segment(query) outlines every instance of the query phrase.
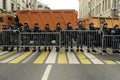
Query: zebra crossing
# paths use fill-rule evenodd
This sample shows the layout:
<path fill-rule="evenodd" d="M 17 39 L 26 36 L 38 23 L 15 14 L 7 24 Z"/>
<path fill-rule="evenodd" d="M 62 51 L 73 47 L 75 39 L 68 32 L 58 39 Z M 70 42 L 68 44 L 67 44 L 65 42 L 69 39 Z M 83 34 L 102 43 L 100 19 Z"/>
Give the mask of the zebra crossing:
<path fill-rule="evenodd" d="M 72 52 L 68 51 L 70 52 L 65 52 L 65 49 L 60 49 L 62 50 L 58 53 L 57 53 L 55 48 L 53 48 L 51 52 L 43 52 L 45 51 L 39 52 L 32 52 L 32 48 L 29 52 L 19 52 L 15 51 L 11 52 L 0 52 L 1 56 L 0 54 L 0 63 L 7 63 L 12 64 L 25 63 L 30 62 L 28 61 L 34 57 L 36 59 L 32 62 L 30 63 L 34 64 L 120 64 L 120 61 L 112 60 L 105 60 L 101 58 L 96 58 L 98 57 L 93 54 L 95 53 L 88 53 L 85 49 L 85 52 L 81 53 L 83 52 Z M 40 54 L 38 56 L 34 56 L 38 53 Z"/>

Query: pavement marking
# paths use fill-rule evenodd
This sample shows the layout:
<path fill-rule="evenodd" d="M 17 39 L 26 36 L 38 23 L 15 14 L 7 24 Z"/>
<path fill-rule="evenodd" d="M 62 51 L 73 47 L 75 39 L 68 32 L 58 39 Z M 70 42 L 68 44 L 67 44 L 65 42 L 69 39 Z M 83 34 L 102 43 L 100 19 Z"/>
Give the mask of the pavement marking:
<path fill-rule="evenodd" d="M 26 63 L 34 56 L 39 52 L 37 51 L 35 52 L 23 61 L 20 63 Z"/>
<path fill-rule="evenodd" d="M 29 51 L 31 52 L 26 52 L 13 60 L 8 63 L 14 63 L 12 64 L 16 63 L 19 63 L 20 62 L 32 54 L 32 50 Z"/>
<path fill-rule="evenodd" d="M 0 52 L 0 56 L 9 52 L 10 51 L 3 51 L 5 52 Z"/>
<path fill-rule="evenodd" d="M 67 64 L 68 63 L 66 55 L 65 49 L 61 49 L 63 50 L 58 54 L 58 62 L 56 63 L 61 64 Z"/>
<path fill-rule="evenodd" d="M 55 48 L 53 48 L 53 49 L 50 53 L 45 63 L 48 64 L 55 64 L 57 56 L 57 53 Z"/>
<path fill-rule="evenodd" d="M 7 63 L 17 57 L 21 55 L 23 52 L 19 52 L 21 53 L 16 53 L 16 54 L 9 57 L 0 61 L 0 63 Z"/>
<path fill-rule="evenodd" d="M 52 68 L 52 65 L 48 65 L 44 73 L 44 75 L 43 75 L 41 80 L 48 80 L 49 75 Z"/>
<path fill-rule="evenodd" d="M 120 64 L 120 61 L 115 61 L 119 64 Z"/>
<path fill-rule="evenodd" d="M 93 55 L 89 53 L 85 52 L 84 51 L 85 56 L 86 56 L 95 64 L 105 64 L 103 62 L 98 59 Z"/>
<path fill-rule="evenodd" d="M 42 52 L 38 58 L 32 63 L 36 64 L 43 64 L 48 55 L 49 52 L 48 51 L 46 52 Z"/>
<path fill-rule="evenodd" d="M 103 61 L 107 64 L 117 64 L 117 63 L 111 60 L 105 60 Z"/>
<path fill-rule="evenodd" d="M 14 52 L 10 52 L 1 56 L 0 55 L 0 60 L 4 59 L 16 53 L 18 51 L 12 51 Z"/>
<path fill-rule="evenodd" d="M 76 54 L 82 64 L 93 64 L 89 61 L 90 60 L 85 57 L 87 56 L 85 56 L 80 52 L 76 53 Z"/>
<path fill-rule="evenodd" d="M 77 59 L 77 58 L 74 53 L 69 51 L 68 53 L 67 51 L 67 55 L 69 64 L 80 64 L 80 63 Z"/>

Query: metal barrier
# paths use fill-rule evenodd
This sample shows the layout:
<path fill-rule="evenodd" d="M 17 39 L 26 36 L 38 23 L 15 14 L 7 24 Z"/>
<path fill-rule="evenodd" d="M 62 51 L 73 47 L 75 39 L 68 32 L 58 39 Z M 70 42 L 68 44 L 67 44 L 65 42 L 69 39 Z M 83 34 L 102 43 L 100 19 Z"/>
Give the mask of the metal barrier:
<path fill-rule="evenodd" d="M 111 50 L 112 48 L 112 52 L 117 53 L 119 52 L 120 48 L 120 35 L 103 35 L 103 39 L 102 48 L 103 52 L 105 50 Z"/>
<path fill-rule="evenodd" d="M 99 33 L 99 31 L 95 30 L 73 30 L 69 31 L 67 30 L 63 30 L 65 31 L 61 31 L 61 46 L 66 48 L 66 49 L 70 48 L 71 50 L 73 47 L 77 47 L 77 49 L 81 48 L 82 50 L 83 46 L 87 46 L 88 51 L 90 48 L 94 49 L 96 47 L 102 47 L 102 37 L 103 33 Z"/>
<path fill-rule="evenodd" d="M 21 45 L 19 46 L 24 47 L 49 47 L 53 46 L 60 47 L 60 40 L 59 42 L 60 38 L 60 34 L 57 32 L 42 32 L 38 33 L 20 33 L 20 43 Z"/>
<path fill-rule="evenodd" d="M 12 47 L 16 46 L 17 48 L 20 44 L 18 43 L 20 42 L 19 39 L 20 41 L 19 36 L 20 32 L 16 30 L 0 30 L 0 44 L 3 46 L 7 46 Z"/>
<path fill-rule="evenodd" d="M 55 46 L 56 48 L 65 47 L 65 49 L 73 49 L 73 47 L 76 47 L 76 49 L 82 49 L 83 47 L 87 47 L 87 50 L 91 50 L 90 49 L 94 50 L 99 48 L 99 51 L 108 50 L 106 49 L 111 49 L 112 51 L 117 53 L 120 49 L 120 35 L 104 35 L 103 32 L 99 32 L 98 30 L 66 30 L 59 32 L 46 32 L 32 33 L 32 32 L 30 33 L 20 32 L 16 30 L 0 30 L 0 44 L 4 47 L 50 47 Z"/>

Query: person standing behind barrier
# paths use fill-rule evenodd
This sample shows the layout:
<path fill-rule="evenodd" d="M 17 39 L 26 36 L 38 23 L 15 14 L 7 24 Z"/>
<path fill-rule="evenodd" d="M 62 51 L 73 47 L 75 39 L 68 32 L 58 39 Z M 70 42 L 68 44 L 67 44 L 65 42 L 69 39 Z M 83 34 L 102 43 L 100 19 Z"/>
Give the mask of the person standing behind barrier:
<path fill-rule="evenodd" d="M 20 34 L 22 31 L 23 25 L 20 23 L 18 23 L 17 26 L 17 30 L 18 34 Z M 19 41 L 19 46 L 17 47 L 17 51 L 19 51 L 21 42 L 20 40 L 20 36 L 19 35 L 19 40 L 18 43 Z"/>
<path fill-rule="evenodd" d="M 29 46 L 30 37 L 27 35 L 22 35 L 23 39 L 22 37 L 23 40 L 22 41 L 23 45 L 25 45 Z M 29 27 L 28 23 L 25 22 L 23 26 L 22 32 L 31 32 L 30 28 Z M 25 47 L 25 50 L 23 51 L 29 51 L 29 47 Z"/>
<path fill-rule="evenodd" d="M 102 28 L 99 30 L 101 33 L 101 35 L 109 35 L 109 33 L 108 24 L 106 23 L 104 23 Z M 106 49 L 108 45 L 108 40 L 107 42 L 108 38 L 106 37 L 103 38 L 102 36 L 103 42 L 102 46 L 103 44 L 103 51 L 101 52 L 106 53 L 107 53 Z"/>
<path fill-rule="evenodd" d="M 13 45 L 16 45 L 17 43 L 17 39 L 19 39 L 18 35 L 19 36 L 18 34 L 17 36 L 17 27 L 15 23 L 12 23 L 11 27 L 9 28 L 10 34 L 10 44 L 11 44 L 12 47 L 11 47 L 9 51 L 14 51 L 14 46 L 12 46 Z"/>
<path fill-rule="evenodd" d="M 56 40 L 56 44 L 57 48 L 56 46 L 56 52 L 59 52 L 60 48 L 57 46 L 59 46 L 59 42 L 60 36 L 58 34 L 55 36 Z M 62 29 L 59 22 L 58 24 L 57 22 L 56 26 L 56 30 L 55 28 L 54 32 L 60 32 Z"/>
<path fill-rule="evenodd" d="M 8 46 L 4 46 L 4 45 L 8 45 L 9 41 L 8 43 L 9 38 L 8 33 L 5 33 L 7 32 L 3 30 L 8 30 L 7 25 L 3 24 L 2 27 L 2 31 L 3 29 L 2 34 L 2 43 L 3 47 L 2 51 L 8 51 Z"/>
<path fill-rule="evenodd" d="M 88 38 L 87 40 L 89 41 L 87 41 L 88 45 L 87 43 L 88 47 L 87 52 L 90 52 L 90 48 L 92 47 L 92 52 L 96 52 L 95 48 L 94 50 L 95 46 L 94 48 L 95 42 L 95 37 L 96 33 L 94 33 L 95 27 L 94 29 L 94 24 L 92 23 L 89 24 L 88 35 L 87 34 Z"/>
<path fill-rule="evenodd" d="M 112 47 L 113 51 L 111 52 L 116 53 L 120 53 L 118 50 L 119 48 L 119 43 L 120 39 L 119 41 L 120 36 L 119 38 L 120 32 L 120 30 L 117 28 L 120 26 L 116 25 L 115 25 L 113 29 L 111 30 L 110 35 L 112 35 L 111 38 L 112 43 Z M 114 35 L 115 35 L 115 36 L 114 37 Z"/>
<path fill-rule="evenodd" d="M 68 52 L 68 48 L 70 45 L 71 49 L 71 52 L 73 52 L 73 41 L 72 43 L 73 36 L 72 29 L 73 31 L 72 26 L 70 22 L 67 23 L 67 28 L 64 30 L 66 30 L 65 33 L 64 37 L 65 35 L 65 40 L 66 52 Z"/>
<path fill-rule="evenodd" d="M 38 45 L 38 47 L 40 43 L 41 45 L 41 35 L 36 34 L 34 35 L 33 36 L 34 42 L 35 44 L 33 45 Z M 33 30 L 33 35 L 35 32 L 40 33 L 41 31 L 37 22 L 36 24 L 35 22 Z M 41 48 L 39 46 L 38 49 L 39 53 L 41 50 Z M 33 52 L 37 51 L 36 50 L 36 47 L 34 47 Z"/>
<path fill-rule="evenodd" d="M 80 51 L 82 52 L 84 52 L 83 48 L 84 42 L 84 36 L 83 32 L 80 32 L 79 30 L 85 30 L 84 26 L 83 25 L 81 20 L 80 22 L 79 20 L 78 25 L 76 28 L 77 31 L 78 29 L 79 32 L 76 33 L 76 36 L 77 40 L 76 38 L 77 42 L 77 48 L 76 52 L 78 52 L 79 50 L 79 46 L 81 48 Z"/>
<path fill-rule="evenodd" d="M 45 33 L 43 37 L 44 37 L 44 45 L 47 46 L 50 46 L 51 43 L 51 39 L 49 38 L 51 38 L 51 34 L 46 34 L 47 32 L 51 32 L 50 27 L 49 29 L 49 24 L 46 24 L 45 26 L 44 33 Z M 44 50 L 45 51 L 47 51 L 47 47 L 45 47 Z M 49 53 L 51 51 L 50 47 L 49 48 Z"/>

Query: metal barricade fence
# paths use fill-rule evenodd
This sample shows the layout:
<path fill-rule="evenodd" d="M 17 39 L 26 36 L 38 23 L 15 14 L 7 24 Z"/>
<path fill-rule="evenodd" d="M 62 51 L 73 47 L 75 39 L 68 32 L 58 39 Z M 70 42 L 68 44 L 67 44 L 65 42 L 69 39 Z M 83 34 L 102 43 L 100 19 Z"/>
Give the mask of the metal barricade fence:
<path fill-rule="evenodd" d="M 17 47 L 21 44 L 18 43 L 20 42 L 19 39 L 20 41 L 19 36 L 20 32 L 17 30 L 0 30 L 0 43 L 2 46 L 15 47 L 13 46 Z"/>
<path fill-rule="evenodd" d="M 23 32 L 21 33 L 20 34 L 20 43 L 21 45 L 19 46 L 24 47 L 52 47 L 50 46 L 60 47 L 60 33 L 58 32 L 46 32 L 32 33 L 33 32 L 29 33 Z"/>
<path fill-rule="evenodd" d="M 120 50 L 120 35 L 103 35 L 103 41 L 102 46 L 102 50 L 111 50 L 116 53 Z"/>
<path fill-rule="evenodd" d="M 102 37 L 103 33 L 101 32 L 100 34 L 98 30 L 70 30 L 72 31 L 68 30 L 63 30 L 65 31 L 61 31 L 61 46 L 67 48 L 65 49 L 71 48 L 72 50 L 73 47 L 82 48 L 85 46 L 89 49 L 89 48 L 93 48 L 92 49 L 96 47 L 101 47 L 102 49 Z"/>
<path fill-rule="evenodd" d="M 69 31 L 71 30 L 66 30 L 59 32 L 46 32 L 32 33 L 32 32 L 30 33 L 20 32 L 16 30 L 0 30 L 0 43 L 2 46 L 13 47 L 42 47 L 40 46 L 47 47 L 53 47 L 51 46 L 60 47 L 65 47 L 65 49 L 76 47 L 76 49 L 79 48 L 79 49 L 84 47 L 88 47 L 86 48 L 89 49 L 99 48 L 99 52 L 100 51 L 108 49 L 112 49 L 112 51 L 117 52 L 115 51 L 119 51 L 120 47 L 120 35 L 104 35 L 102 31 L 100 34 L 98 30 L 73 30 Z"/>

